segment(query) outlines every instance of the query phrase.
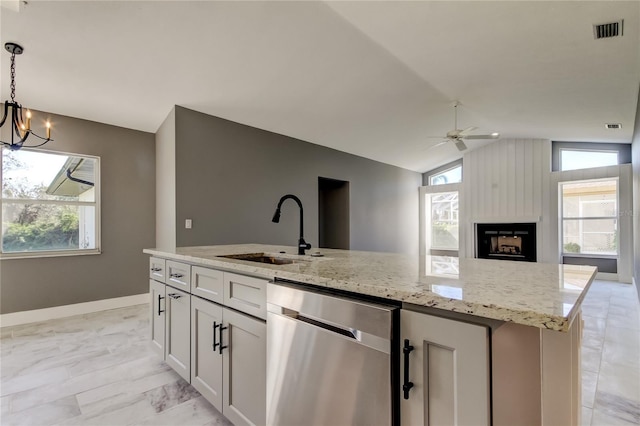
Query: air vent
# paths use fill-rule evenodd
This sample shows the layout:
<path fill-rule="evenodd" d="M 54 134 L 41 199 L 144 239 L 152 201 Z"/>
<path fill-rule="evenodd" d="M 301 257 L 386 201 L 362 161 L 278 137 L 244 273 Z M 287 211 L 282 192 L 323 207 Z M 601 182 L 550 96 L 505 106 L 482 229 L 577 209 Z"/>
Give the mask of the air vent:
<path fill-rule="evenodd" d="M 621 129 L 621 123 L 606 123 L 605 126 L 606 129 Z"/>
<path fill-rule="evenodd" d="M 594 38 L 597 39 L 616 37 L 623 35 L 623 20 L 615 22 L 593 26 L 594 32 Z"/>

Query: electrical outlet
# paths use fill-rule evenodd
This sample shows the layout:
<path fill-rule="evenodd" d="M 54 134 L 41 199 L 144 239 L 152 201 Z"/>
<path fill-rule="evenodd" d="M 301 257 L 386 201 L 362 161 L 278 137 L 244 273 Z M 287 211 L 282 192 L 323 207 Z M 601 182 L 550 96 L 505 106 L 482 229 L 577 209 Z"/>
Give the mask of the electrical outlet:
<path fill-rule="evenodd" d="M 192 229 L 192 219 L 186 219 L 185 222 L 185 229 Z"/>

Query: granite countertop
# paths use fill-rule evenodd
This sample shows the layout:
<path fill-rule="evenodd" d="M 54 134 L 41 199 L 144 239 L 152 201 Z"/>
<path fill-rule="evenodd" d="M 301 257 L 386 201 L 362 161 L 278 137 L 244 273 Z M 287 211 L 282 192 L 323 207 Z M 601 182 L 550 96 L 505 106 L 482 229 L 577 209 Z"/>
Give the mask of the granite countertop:
<path fill-rule="evenodd" d="M 173 250 L 145 249 L 145 253 L 160 257 L 196 264 L 268 277 L 274 277 L 419 305 L 546 329 L 567 332 L 597 271 L 595 267 L 585 266 L 443 257 L 326 249 L 319 249 L 325 257 L 298 256 L 296 247 L 253 244 L 186 247 Z M 294 259 L 294 264 L 274 265 L 217 257 L 242 253 L 264 253 Z"/>

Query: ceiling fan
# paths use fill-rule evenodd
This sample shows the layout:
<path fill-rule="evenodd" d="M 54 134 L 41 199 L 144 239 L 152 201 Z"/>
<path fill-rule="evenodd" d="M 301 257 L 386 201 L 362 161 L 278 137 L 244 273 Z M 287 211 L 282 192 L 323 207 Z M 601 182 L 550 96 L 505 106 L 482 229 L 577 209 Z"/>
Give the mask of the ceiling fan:
<path fill-rule="evenodd" d="M 441 136 L 446 139 L 429 147 L 434 148 L 452 141 L 460 152 L 467 149 L 467 147 L 463 140 L 484 139 L 496 139 L 499 137 L 499 133 L 495 132 L 488 134 L 470 134 L 478 127 L 469 127 L 463 130 L 458 129 L 457 122 L 457 109 L 460 103 L 456 101 L 453 105 L 454 109 L 454 130 L 449 131 L 445 136 Z"/>

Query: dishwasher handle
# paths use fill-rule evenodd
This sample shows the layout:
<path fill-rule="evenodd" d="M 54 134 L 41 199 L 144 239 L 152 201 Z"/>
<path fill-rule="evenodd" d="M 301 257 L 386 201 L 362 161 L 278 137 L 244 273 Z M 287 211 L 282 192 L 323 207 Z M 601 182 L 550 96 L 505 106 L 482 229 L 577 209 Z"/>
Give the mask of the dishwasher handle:
<path fill-rule="evenodd" d="M 328 323 L 319 321 L 302 315 L 296 312 L 295 315 L 284 315 L 297 320 L 328 331 L 339 334 L 352 339 L 357 340 L 357 335 L 356 337 L 357 330 L 348 329 L 339 327 Z"/>

